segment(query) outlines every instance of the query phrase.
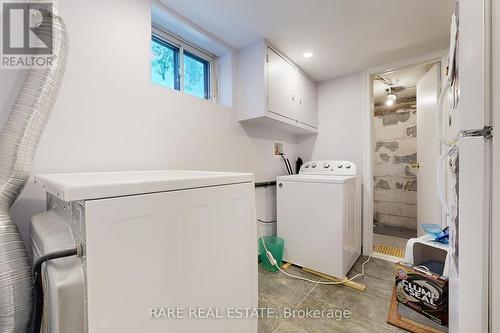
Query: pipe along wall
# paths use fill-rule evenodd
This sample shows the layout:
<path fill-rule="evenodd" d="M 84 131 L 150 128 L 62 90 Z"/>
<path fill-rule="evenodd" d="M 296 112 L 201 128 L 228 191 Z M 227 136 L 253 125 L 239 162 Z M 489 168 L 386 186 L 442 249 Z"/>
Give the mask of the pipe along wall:
<path fill-rule="evenodd" d="M 66 65 L 68 44 L 65 26 L 61 18 L 49 12 L 41 12 L 44 19 L 38 29 L 37 34 L 52 40 L 53 54 L 53 61 L 50 67 L 43 68 L 31 67 L 28 72 L 17 98 L 0 135 L 0 333 L 24 333 L 29 331 L 33 310 L 33 280 L 31 272 L 31 260 L 17 226 L 13 221 L 10 215 L 10 208 L 19 196 L 29 177 L 32 167 L 33 160 L 39 140 L 53 108 L 63 77 Z M 46 19 L 52 17 L 52 24 L 45 24 Z"/>

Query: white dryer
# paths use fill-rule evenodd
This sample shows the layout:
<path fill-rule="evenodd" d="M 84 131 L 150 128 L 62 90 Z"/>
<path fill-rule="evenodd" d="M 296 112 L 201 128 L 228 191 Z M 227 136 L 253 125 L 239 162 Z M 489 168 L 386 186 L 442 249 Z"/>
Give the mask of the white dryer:
<path fill-rule="evenodd" d="M 361 189 L 359 177 L 356 176 L 356 167 L 354 163 L 347 161 L 309 161 L 301 167 L 299 174 L 295 175 L 277 177 L 277 235 L 285 240 L 283 260 L 307 268 L 336 277 L 344 278 L 361 253 Z"/>
<path fill-rule="evenodd" d="M 34 252 L 36 256 L 81 245 L 84 249 L 83 256 L 53 260 L 44 264 L 43 276 L 46 310 L 43 333 L 134 333 L 138 332 L 159 333 L 224 332 L 257 333 L 258 321 L 255 317 L 232 320 L 228 308 L 250 309 L 258 306 L 258 291 L 256 251 L 255 190 L 252 174 L 164 170 L 149 171 L 38 175 L 34 179 L 47 193 L 48 211 L 32 217 L 31 232 Z"/>

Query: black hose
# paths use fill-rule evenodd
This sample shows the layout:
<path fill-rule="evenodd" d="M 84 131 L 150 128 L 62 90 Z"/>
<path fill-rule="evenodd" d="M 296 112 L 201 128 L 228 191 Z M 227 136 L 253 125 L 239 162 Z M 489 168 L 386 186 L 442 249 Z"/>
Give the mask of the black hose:
<path fill-rule="evenodd" d="M 303 164 L 303 160 L 299 157 L 297 157 L 296 164 L 296 171 L 297 175 L 299 173 L 301 168 Z"/>
<path fill-rule="evenodd" d="M 290 171 L 290 175 L 293 175 L 294 173 L 290 162 L 288 158 L 286 158 L 286 162 L 288 165 Z"/>
<path fill-rule="evenodd" d="M 78 249 L 76 248 L 64 250 L 54 252 L 38 257 L 33 266 L 34 284 L 34 304 L 33 327 L 33 333 L 40 333 L 42 317 L 44 301 L 43 292 L 42 280 L 42 276 L 41 271 L 43 263 L 50 260 L 73 256 L 78 255 Z"/>
<path fill-rule="evenodd" d="M 285 154 L 283 153 L 280 154 L 283 160 L 287 170 L 288 175 L 292 175 L 293 173 L 292 169 L 291 171 L 291 166 L 289 166 L 289 161 L 287 164 L 287 158 L 285 158 Z"/>
<path fill-rule="evenodd" d="M 263 224 L 270 224 L 278 222 L 276 220 L 266 221 L 259 219 L 258 218 L 258 222 L 259 222 Z"/>

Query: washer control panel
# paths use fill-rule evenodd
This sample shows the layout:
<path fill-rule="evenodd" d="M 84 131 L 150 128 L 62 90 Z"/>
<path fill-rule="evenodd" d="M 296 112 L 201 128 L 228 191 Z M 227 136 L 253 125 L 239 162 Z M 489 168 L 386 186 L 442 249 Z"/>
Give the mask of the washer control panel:
<path fill-rule="evenodd" d="M 329 175 L 333 175 L 356 176 L 356 168 L 355 164 L 349 161 L 335 160 L 322 160 L 320 161 L 309 161 L 304 163 L 301 168 L 299 174 L 312 174 L 316 175 L 320 174 Z"/>

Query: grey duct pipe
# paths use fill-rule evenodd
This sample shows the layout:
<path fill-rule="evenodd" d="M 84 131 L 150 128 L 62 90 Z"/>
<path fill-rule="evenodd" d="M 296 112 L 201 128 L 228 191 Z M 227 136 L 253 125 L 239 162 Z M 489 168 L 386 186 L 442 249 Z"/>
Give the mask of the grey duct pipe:
<path fill-rule="evenodd" d="M 10 208 L 19 196 L 30 175 L 34 156 L 40 138 L 54 105 L 65 70 L 67 57 L 67 37 L 64 23 L 61 18 L 51 13 L 42 13 L 43 17 L 52 16 L 52 26 L 43 23 L 39 28 L 39 35 L 43 34 L 52 39 L 53 55 L 53 61 L 51 66 L 47 68 L 30 68 L 12 109 L 0 135 L 0 333 L 25 333 L 29 331 L 33 309 L 33 281 L 31 273 L 31 260 L 17 226 L 13 221 L 10 215 Z"/>

